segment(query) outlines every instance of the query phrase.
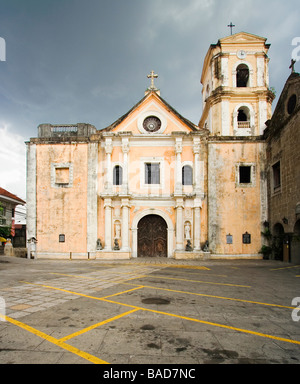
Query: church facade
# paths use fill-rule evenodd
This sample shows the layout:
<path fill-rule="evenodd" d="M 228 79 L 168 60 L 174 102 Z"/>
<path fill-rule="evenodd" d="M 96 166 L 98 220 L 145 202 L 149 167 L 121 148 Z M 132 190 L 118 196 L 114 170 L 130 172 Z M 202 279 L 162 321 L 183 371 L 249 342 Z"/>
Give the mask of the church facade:
<path fill-rule="evenodd" d="M 99 130 L 90 124 L 62 125 L 41 124 L 38 128 L 38 137 L 27 141 L 27 234 L 29 253 L 38 258 L 126 259 L 140 257 L 162 257 L 180 259 L 239 258 L 261 258 L 260 250 L 265 241 L 261 233 L 268 217 L 264 129 L 266 121 L 271 118 L 271 106 L 275 96 L 269 88 L 268 55 L 269 46 L 264 38 L 242 32 L 219 40 L 217 44 L 210 46 L 204 61 L 201 82 L 203 86 L 203 111 L 198 126 L 183 117 L 162 98 L 153 80 L 158 76 L 150 72 L 151 84 L 140 101 L 129 111 L 108 127 Z"/>

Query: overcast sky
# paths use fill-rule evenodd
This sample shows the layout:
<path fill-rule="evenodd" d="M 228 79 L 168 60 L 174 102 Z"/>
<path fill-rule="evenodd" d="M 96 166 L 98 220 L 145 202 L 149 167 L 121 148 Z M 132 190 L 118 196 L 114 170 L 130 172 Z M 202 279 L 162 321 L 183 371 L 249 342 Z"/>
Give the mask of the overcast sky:
<path fill-rule="evenodd" d="M 230 30 L 227 26 L 231 21 L 235 24 L 234 33 L 244 31 L 267 38 L 272 47 L 269 52 L 270 62 L 270 86 L 275 88 L 277 95 L 274 107 L 290 72 L 289 67 L 293 48 L 291 40 L 300 35 L 299 21 L 300 17 L 299 0 L 227 0 L 22 0 L 0 0 L 0 36 L 6 41 L 6 61 L 0 61 L 0 186 L 26 200 L 26 170 L 25 141 L 37 136 L 37 126 L 42 123 L 67 124 L 82 122 L 92 124 L 101 129 L 109 125 L 126 112 L 144 96 L 144 91 L 150 84 L 147 74 L 153 69 L 159 76 L 155 83 L 161 91 L 161 96 L 182 115 L 198 125 L 202 113 L 200 80 L 203 61 L 210 44 L 217 43 L 218 39 L 230 35 Z M 298 61 L 294 69 L 300 72 Z"/>

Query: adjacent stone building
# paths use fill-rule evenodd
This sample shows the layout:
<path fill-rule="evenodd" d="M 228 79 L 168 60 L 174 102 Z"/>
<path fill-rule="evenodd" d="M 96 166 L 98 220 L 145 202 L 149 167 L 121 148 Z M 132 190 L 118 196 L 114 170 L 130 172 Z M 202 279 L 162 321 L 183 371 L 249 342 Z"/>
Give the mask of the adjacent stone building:
<path fill-rule="evenodd" d="M 242 32 L 219 40 L 217 44 L 211 45 L 205 58 L 201 81 L 203 88 L 203 113 L 197 126 L 183 117 L 162 98 L 154 83 L 156 76 L 153 71 L 149 76 L 151 84 L 139 102 L 129 111 L 108 127 L 98 129 L 90 124 L 62 125 L 41 124 L 38 128 L 38 137 L 27 142 L 27 237 L 35 242 L 30 251 L 35 257 L 123 259 L 139 257 L 164 257 L 180 259 L 227 258 L 261 258 L 260 250 L 265 241 L 262 235 L 264 224 L 268 219 L 265 139 L 263 137 L 265 122 L 271 118 L 271 106 L 275 95 L 269 90 L 268 57 L 268 45 L 265 38 Z"/>
<path fill-rule="evenodd" d="M 268 227 L 272 236 L 269 241 L 272 249 L 272 257 L 278 259 L 295 263 L 300 263 L 300 152 L 299 148 L 300 138 L 300 74 L 292 72 L 287 81 L 282 92 L 271 120 L 267 122 L 267 128 L 265 131 L 265 137 L 267 144 L 267 149 L 268 193 L 268 202 L 269 210 Z"/>
<path fill-rule="evenodd" d="M 2 235 L 2 230 L 0 233 L 0 254 L 4 253 L 4 244 L 7 237 L 14 238 L 15 234 L 15 210 L 18 205 L 24 206 L 26 204 L 24 200 L 20 199 L 19 197 L 3 188 L 0 187 L 0 228 L 6 229 L 5 230 Z M 6 232 L 10 230 L 9 236 L 5 235 L 5 237 L 3 237 Z"/>

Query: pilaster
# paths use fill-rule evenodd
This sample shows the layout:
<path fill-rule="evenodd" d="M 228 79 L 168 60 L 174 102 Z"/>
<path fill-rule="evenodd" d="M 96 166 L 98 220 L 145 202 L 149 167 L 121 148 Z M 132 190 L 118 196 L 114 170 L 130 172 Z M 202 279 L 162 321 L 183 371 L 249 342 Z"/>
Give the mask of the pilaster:
<path fill-rule="evenodd" d="M 113 250 L 112 249 L 112 199 L 110 198 L 106 198 L 104 199 L 105 219 L 105 245 L 104 250 L 109 251 Z"/>
<path fill-rule="evenodd" d="M 28 246 L 28 258 L 30 258 L 31 246 L 32 242 L 30 242 L 32 238 L 36 239 L 37 234 L 36 233 L 37 206 L 36 197 L 36 187 L 37 179 L 36 181 L 37 173 L 36 144 L 27 143 L 27 173 L 26 196 L 26 226 Z"/>
<path fill-rule="evenodd" d="M 183 224 L 183 211 L 184 205 L 183 198 L 180 198 L 176 199 L 176 250 L 180 251 L 184 249 L 184 241 L 183 237 L 184 233 Z"/>
<path fill-rule="evenodd" d="M 175 195 L 182 195 L 182 164 L 181 160 L 182 148 L 182 138 L 180 137 L 176 137 L 175 148 L 176 159 L 175 174 Z"/>

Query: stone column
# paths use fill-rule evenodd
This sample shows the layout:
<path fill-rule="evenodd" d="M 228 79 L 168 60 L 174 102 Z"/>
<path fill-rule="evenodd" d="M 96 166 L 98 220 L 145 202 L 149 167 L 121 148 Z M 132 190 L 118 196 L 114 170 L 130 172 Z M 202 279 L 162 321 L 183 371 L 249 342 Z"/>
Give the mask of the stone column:
<path fill-rule="evenodd" d="M 194 192 L 197 194 L 195 195 L 200 194 L 201 190 L 200 175 L 200 139 L 201 138 L 197 137 L 195 138 L 194 139 L 193 147 L 194 159 Z"/>
<path fill-rule="evenodd" d="M 109 251 L 113 250 L 112 249 L 112 201 L 110 198 L 106 198 L 104 201 L 105 215 L 105 245 L 104 250 Z"/>
<path fill-rule="evenodd" d="M 175 148 L 176 158 L 175 177 L 175 194 L 182 194 L 182 165 L 181 161 L 182 145 L 182 138 L 176 138 Z"/>
<path fill-rule="evenodd" d="M 202 204 L 201 199 L 197 199 L 197 197 L 194 201 L 194 250 L 196 251 L 200 251 L 201 249 L 200 238 L 201 240 L 201 210 Z"/>
<path fill-rule="evenodd" d="M 128 138 L 122 138 L 122 142 L 123 160 L 123 177 L 122 190 L 122 194 L 127 195 L 128 193 L 128 160 L 129 146 L 129 142 Z"/>
<path fill-rule="evenodd" d="M 181 198 L 182 199 L 177 199 L 176 204 L 176 250 L 182 251 L 183 249 L 184 251 L 184 244 L 183 237 L 184 233 L 183 226 L 183 199 Z"/>
<path fill-rule="evenodd" d="M 111 160 L 111 156 L 113 148 L 112 139 L 113 138 L 106 138 L 105 143 L 106 163 L 106 177 L 105 192 L 108 193 L 112 193 L 113 178 Z"/>
<path fill-rule="evenodd" d="M 129 200 L 127 199 L 122 199 L 122 233 L 121 231 L 122 239 L 122 251 L 127 252 L 129 252 L 129 208 L 130 210 Z"/>

